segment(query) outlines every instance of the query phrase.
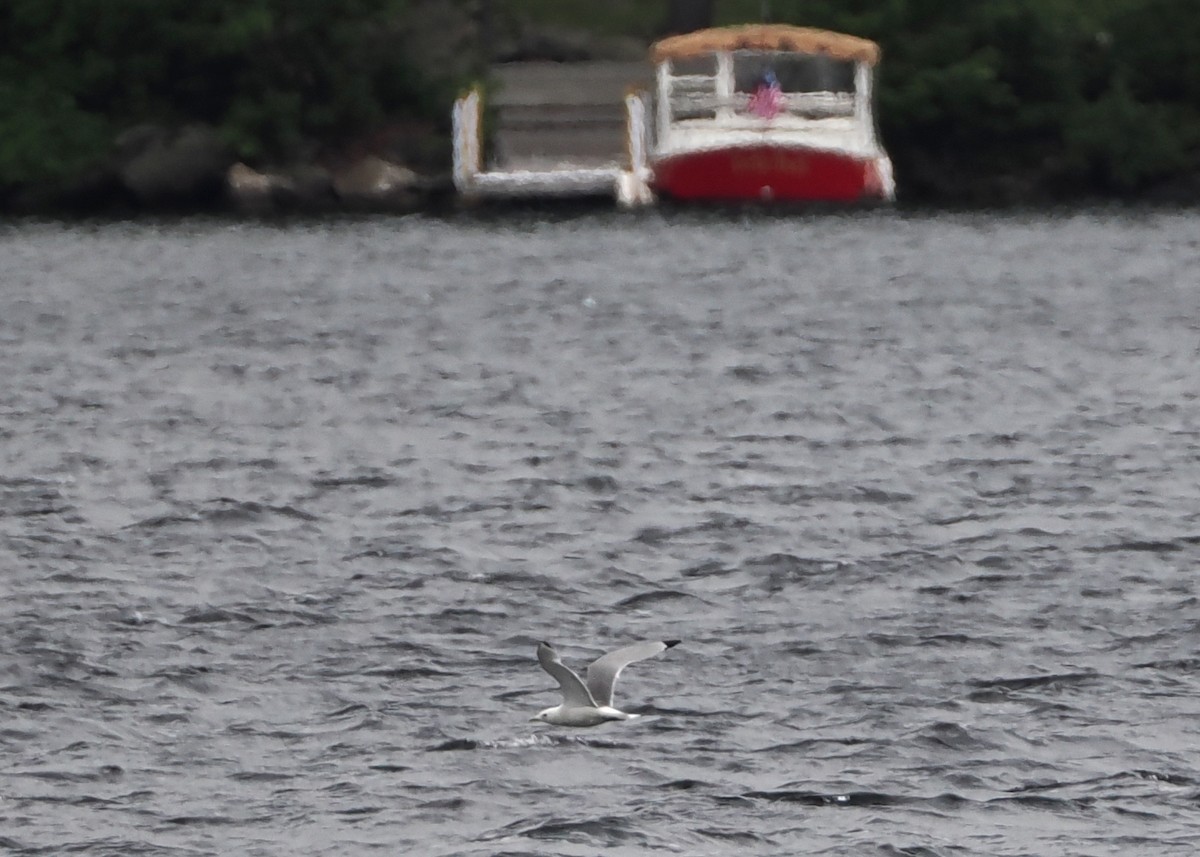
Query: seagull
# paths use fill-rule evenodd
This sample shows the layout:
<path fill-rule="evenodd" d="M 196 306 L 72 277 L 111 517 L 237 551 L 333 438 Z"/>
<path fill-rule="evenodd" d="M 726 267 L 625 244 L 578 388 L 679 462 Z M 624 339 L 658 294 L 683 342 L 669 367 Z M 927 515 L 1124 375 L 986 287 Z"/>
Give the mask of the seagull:
<path fill-rule="evenodd" d="M 679 640 L 638 642 L 602 656 L 587 667 L 587 684 L 573 671 L 565 665 L 552 645 L 542 641 L 537 648 L 538 663 L 559 683 L 563 696 L 563 704 L 540 711 L 532 720 L 563 726 L 590 727 L 609 721 L 629 720 L 640 716 L 621 711 L 613 707 L 613 692 L 616 681 L 623 668 L 629 664 L 649 658 L 678 644 Z"/>

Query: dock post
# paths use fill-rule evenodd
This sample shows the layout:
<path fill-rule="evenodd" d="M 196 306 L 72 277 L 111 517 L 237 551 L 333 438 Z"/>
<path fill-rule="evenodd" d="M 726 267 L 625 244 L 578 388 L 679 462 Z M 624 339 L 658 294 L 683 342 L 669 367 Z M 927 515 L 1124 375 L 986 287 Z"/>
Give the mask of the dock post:
<path fill-rule="evenodd" d="M 477 87 L 456 100 L 452 114 L 453 138 L 453 177 L 456 188 L 460 194 L 470 195 L 473 188 L 474 177 L 482 171 L 480 131 L 481 121 L 481 111 L 480 94 Z"/>
<path fill-rule="evenodd" d="M 649 170 L 647 164 L 647 132 L 645 100 L 639 92 L 628 92 L 625 96 L 627 149 L 628 163 L 627 168 L 618 176 L 617 197 L 618 203 L 623 207 L 628 208 L 648 204 L 653 201 L 648 181 Z"/>

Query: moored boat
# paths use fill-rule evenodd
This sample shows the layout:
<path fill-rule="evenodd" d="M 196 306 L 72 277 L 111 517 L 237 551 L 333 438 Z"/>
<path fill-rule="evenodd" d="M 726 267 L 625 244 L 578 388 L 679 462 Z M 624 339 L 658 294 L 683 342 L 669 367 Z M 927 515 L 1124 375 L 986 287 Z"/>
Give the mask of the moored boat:
<path fill-rule="evenodd" d="M 730 202 L 744 200 L 845 203 L 894 200 L 895 190 L 891 162 L 878 139 L 872 108 L 873 71 L 880 58 L 879 46 L 870 40 L 828 31 L 784 25 L 752 25 L 696 31 L 662 40 L 651 46 L 651 60 L 656 67 L 654 132 L 649 154 L 652 190 L 659 196 L 682 201 Z"/>

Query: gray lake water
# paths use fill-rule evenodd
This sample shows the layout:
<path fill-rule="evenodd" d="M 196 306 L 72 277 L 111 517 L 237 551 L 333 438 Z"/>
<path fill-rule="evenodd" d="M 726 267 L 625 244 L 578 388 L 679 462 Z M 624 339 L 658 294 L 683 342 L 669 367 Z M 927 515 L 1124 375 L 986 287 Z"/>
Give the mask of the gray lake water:
<path fill-rule="evenodd" d="M 909 855 L 1195 855 L 1200 823 L 1200 212 L 921 215 L 881 212 L 805 217 L 664 214 L 468 219 L 394 218 L 315 223 L 6 224 L 0 235 L 0 846 L 17 855 Z M 637 638 L 684 641 L 623 673 L 616 702 L 643 718 L 581 731 L 529 722 L 560 697 L 533 654 L 545 638 L 574 666 Z"/>

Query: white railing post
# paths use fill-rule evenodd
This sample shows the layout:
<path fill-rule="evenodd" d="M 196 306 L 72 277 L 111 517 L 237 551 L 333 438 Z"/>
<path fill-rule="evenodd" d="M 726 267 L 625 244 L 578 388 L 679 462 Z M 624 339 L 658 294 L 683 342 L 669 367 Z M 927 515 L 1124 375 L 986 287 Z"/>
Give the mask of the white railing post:
<path fill-rule="evenodd" d="M 640 93 L 628 93 L 625 97 L 627 132 L 627 147 L 630 170 L 636 173 L 644 170 L 647 159 L 646 145 L 647 131 L 645 117 L 645 105 Z"/>
<path fill-rule="evenodd" d="M 717 55 L 717 65 L 715 87 L 715 93 L 717 100 L 717 117 L 723 119 L 730 119 L 733 115 L 734 77 L 732 52 L 727 51 L 720 51 Z"/>
<path fill-rule="evenodd" d="M 869 123 L 872 94 L 872 78 L 870 66 L 866 62 L 858 61 L 855 66 L 855 95 L 854 110 L 856 122 Z"/>
<path fill-rule="evenodd" d="M 479 89 L 473 89 L 456 100 L 452 113 L 453 137 L 453 177 L 456 188 L 460 193 L 467 194 L 472 190 L 474 177 L 482 170 L 480 133 L 481 117 L 481 107 Z"/>
<path fill-rule="evenodd" d="M 660 151 L 669 147 L 669 133 L 672 111 L 672 63 L 670 59 L 664 59 L 657 67 L 657 124 L 656 145 Z"/>
<path fill-rule="evenodd" d="M 649 174 L 647 154 L 647 139 L 648 135 L 645 102 L 640 93 L 630 92 L 625 95 L 628 169 L 620 172 L 617 181 L 616 193 L 618 202 L 621 206 L 627 208 L 646 204 L 652 201 L 652 196 L 649 186 Z"/>

